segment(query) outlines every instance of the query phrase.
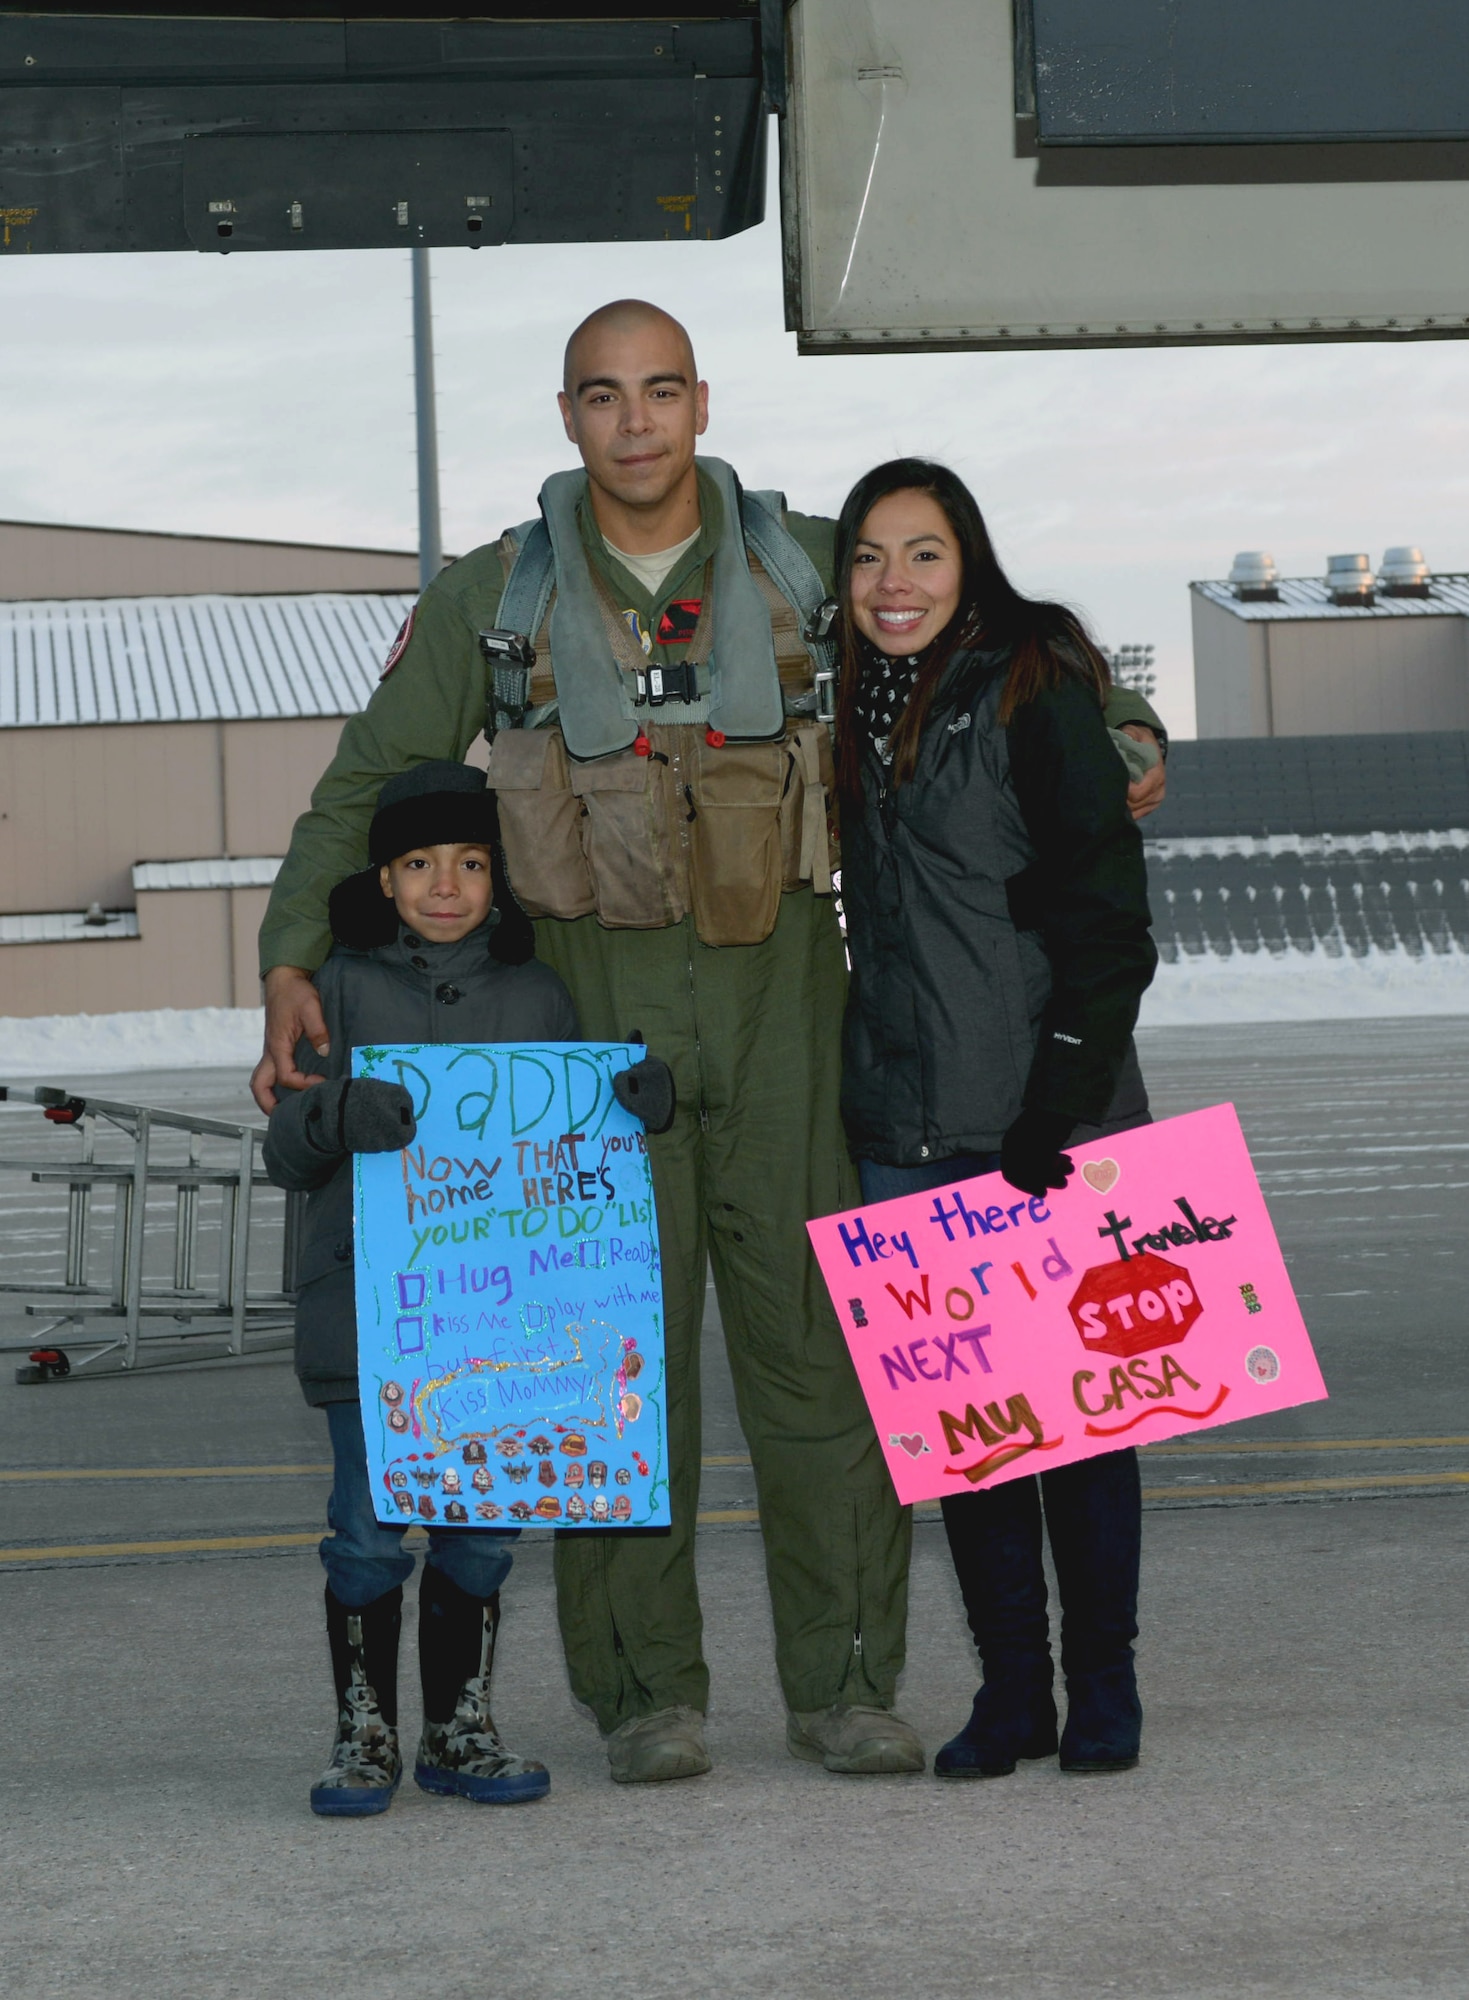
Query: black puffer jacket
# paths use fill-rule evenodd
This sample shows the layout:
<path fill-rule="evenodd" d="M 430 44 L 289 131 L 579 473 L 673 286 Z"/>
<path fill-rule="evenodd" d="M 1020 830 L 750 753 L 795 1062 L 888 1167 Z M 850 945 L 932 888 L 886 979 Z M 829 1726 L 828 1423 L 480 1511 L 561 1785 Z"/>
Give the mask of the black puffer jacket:
<path fill-rule="evenodd" d="M 843 1112 L 854 1153 L 896 1166 L 994 1150 L 1023 1105 L 1063 1114 L 1079 1126 L 1126 1120 L 1134 1108 L 1119 1101 L 1131 1088 L 1146 1108 L 1130 1040 L 1140 1001 L 1155 968 L 1141 839 L 1125 804 L 1127 776 L 1092 692 L 1071 678 L 1020 709 L 1006 728 L 996 718 L 1010 655 L 978 649 L 953 659 L 931 707 L 912 780 L 895 791 L 874 752 L 863 763 L 863 810 L 844 814 L 842 894 L 853 973 L 844 1032 Z"/>

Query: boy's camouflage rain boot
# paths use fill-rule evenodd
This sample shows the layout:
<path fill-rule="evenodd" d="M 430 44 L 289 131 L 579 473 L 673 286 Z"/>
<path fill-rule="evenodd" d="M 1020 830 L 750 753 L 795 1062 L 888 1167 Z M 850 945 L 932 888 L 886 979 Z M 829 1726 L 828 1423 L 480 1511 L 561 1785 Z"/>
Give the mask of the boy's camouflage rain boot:
<path fill-rule="evenodd" d="M 380 1813 L 388 1809 L 403 1773 L 396 1727 L 397 1662 L 403 1591 L 398 1587 L 356 1611 L 341 1604 L 328 1584 L 326 1591 L 328 1635 L 338 1703 L 337 1735 L 328 1769 L 310 1790 L 311 1811 L 322 1816 L 362 1816 Z"/>
<path fill-rule="evenodd" d="M 425 1719 L 414 1768 L 415 1782 L 426 1791 L 441 1795 L 457 1794 L 480 1803 L 514 1804 L 542 1797 L 550 1788 L 550 1776 L 544 1764 L 513 1755 L 501 1740 L 490 1709 L 490 1685 L 500 1613 L 498 1592 L 485 1601 L 467 1595 L 431 1564 L 424 1565 L 419 1600 L 419 1653 Z"/>

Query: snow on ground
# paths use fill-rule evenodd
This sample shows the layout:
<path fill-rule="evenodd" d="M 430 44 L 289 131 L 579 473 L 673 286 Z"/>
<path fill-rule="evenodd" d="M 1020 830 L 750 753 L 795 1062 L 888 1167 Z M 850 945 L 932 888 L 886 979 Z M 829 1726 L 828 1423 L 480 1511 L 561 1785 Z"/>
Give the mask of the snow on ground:
<path fill-rule="evenodd" d="M 1364 958 L 1318 952 L 1259 953 L 1189 957 L 1159 965 L 1155 981 L 1144 999 L 1140 1023 L 1143 1027 L 1240 1022 L 1276 1022 L 1404 1016 L 1469 1015 L 1469 953 L 1415 956 L 1403 951 L 1374 951 Z"/>
<path fill-rule="evenodd" d="M 1469 954 L 1455 953 L 1422 957 L 1400 952 L 1374 952 L 1365 958 L 1314 953 L 1208 955 L 1162 965 L 1143 1003 L 1141 1026 L 1153 1027 L 1236 1022 L 1274 1022 L 1404 1016 L 1469 1015 Z M 0 1080 L 30 1078 L 64 1083 L 71 1074 L 85 1076 L 155 1068 L 212 1067 L 250 1070 L 259 1056 L 262 1036 L 262 1010 L 209 1008 L 0 1020 Z"/>
<path fill-rule="evenodd" d="M 0 1081 L 30 1078 L 65 1084 L 73 1074 L 86 1076 L 157 1068 L 208 1067 L 252 1069 L 262 1047 L 263 1010 L 204 1008 L 185 1010 L 167 1009 L 128 1013 L 0 1019 Z"/>

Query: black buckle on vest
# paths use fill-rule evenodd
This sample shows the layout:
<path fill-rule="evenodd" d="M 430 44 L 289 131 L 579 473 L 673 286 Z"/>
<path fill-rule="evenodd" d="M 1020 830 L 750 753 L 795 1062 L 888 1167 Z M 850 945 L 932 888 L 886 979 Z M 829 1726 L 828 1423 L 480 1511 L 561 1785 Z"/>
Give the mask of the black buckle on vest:
<path fill-rule="evenodd" d="M 486 705 L 486 736 L 491 742 L 500 729 L 521 727 L 528 706 L 531 677 L 536 661 L 534 646 L 525 635 L 502 629 L 490 629 L 479 632 L 479 647 L 490 670 L 490 684 Z"/>
<path fill-rule="evenodd" d="M 638 674 L 638 705 L 642 705 L 646 679 L 646 699 L 649 706 L 658 707 L 669 701 L 692 703 L 699 700 L 696 663 L 686 660 L 673 665 L 649 666 L 645 674 L 640 670 Z"/>

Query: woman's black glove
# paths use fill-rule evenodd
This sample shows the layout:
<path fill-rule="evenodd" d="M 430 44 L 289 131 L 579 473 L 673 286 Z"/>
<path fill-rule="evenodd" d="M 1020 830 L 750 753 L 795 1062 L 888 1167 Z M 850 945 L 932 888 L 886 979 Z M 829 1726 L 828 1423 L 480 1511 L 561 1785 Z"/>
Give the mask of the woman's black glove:
<path fill-rule="evenodd" d="M 304 1121 L 307 1142 L 321 1154 L 397 1152 L 413 1142 L 417 1130 L 411 1095 L 403 1085 L 369 1078 L 337 1078 L 312 1087 Z"/>
<path fill-rule="evenodd" d="M 638 1063 L 615 1075 L 612 1080 L 614 1092 L 619 1102 L 642 1121 L 649 1132 L 662 1133 L 671 1127 L 676 1109 L 676 1093 L 673 1075 L 666 1062 L 654 1056 L 646 1056 Z"/>
<path fill-rule="evenodd" d="M 1075 1123 L 1067 1116 L 1025 1108 L 1015 1120 L 1002 1138 L 1000 1153 L 1000 1172 L 1011 1185 L 1037 1199 L 1050 1190 L 1063 1190 L 1074 1169 L 1072 1159 L 1061 1150 Z"/>

